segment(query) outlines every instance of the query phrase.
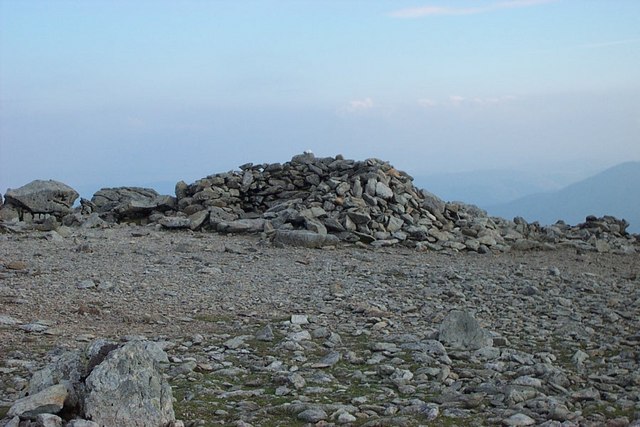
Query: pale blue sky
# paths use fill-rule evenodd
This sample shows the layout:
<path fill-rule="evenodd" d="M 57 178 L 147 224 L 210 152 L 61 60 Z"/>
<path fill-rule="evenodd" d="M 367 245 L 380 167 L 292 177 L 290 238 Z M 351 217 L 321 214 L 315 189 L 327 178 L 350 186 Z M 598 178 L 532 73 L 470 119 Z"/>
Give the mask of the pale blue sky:
<path fill-rule="evenodd" d="M 158 181 L 192 181 L 212 173 L 236 169 L 239 164 L 284 161 L 307 148 L 322 156 L 341 153 L 350 158 L 380 157 L 415 175 L 488 169 L 603 168 L 628 160 L 640 160 L 640 0 L 575 0 L 211 1 L 64 1 L 0 0 L 0 193 L 35 179 L 57 179 L 79 188 L 143 184 Z"/>

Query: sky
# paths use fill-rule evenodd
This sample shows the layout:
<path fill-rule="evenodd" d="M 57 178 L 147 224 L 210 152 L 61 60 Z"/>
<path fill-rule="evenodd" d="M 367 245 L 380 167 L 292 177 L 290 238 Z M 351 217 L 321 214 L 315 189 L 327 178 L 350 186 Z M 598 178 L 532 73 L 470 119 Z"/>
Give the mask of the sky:
<path fill-rule="evenodd" d="M 195 180 L 214 173 L 235 170 L 240 164 L 282 162 L 309 148 L 319 157 L 340 154 L 352 159 L 381 158 L 414 175 L 502 169 L 556 172 L 573 168 L 593 171 L 631 160 L 640 160 L 640 0 L 341 0 L 311 1 L 140 0 L 76 1 L 0 0 L 0 194 L 36 179 L 56 179 L 83 191 L 105 187 Z"/>

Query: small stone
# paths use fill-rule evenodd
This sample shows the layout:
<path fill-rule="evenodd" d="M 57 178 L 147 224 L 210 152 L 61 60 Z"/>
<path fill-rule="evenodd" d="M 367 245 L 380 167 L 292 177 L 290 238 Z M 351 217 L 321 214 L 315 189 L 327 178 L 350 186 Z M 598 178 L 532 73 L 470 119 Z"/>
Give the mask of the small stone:
<path fill-rule="evenodd" d="M 284 386 L 280 386 L 276 388 L 275 393 L 276 396 L 283 396 L 287 395 L 291 393 L 291 391 L 288 387 Z"/>
<path fill-rule="evenodd" d="M 21 321 L 11 316 L 5 315 L 0 315 L 0 325 L 14 325 L 22 323 Z"/>
<path fill-rule="evenodd" d="M 238 336 L 228 340 L 224 342 L 224 346 L 230 349 L 236 349 L 244 345 L 245 341 L 251 336 L 243 335 L 242 336 Z"/>
<path fill-rule="evenodd" d="M 297 314 L 293 314 L 295 315 L 291 315 L 291 323 L 299 325 L 308 324 L 308 317 L 307 315 Z"/>
<path fill-rule="evenodd" d="M 312 365 L 312 368 L 325 368 L 330 367 L 334 365 L 339 361 L 341 360 L 341 353 L 336 351 L 333 351 L 328 354 L 324 357 L 318 362 Z"/>
<path fill-rule="evenodd" d="M 67 427 L 100 427 L 98 423 L 92 421 L 86 420 L 77 419 L 70 421 L 67 425 Z"/>
<path fill-rule="evenodd" d="M 561 404 L 557 404 L 552 407 L 549 413 L 549 417 L 553 420 L 559 421 L 563 421 L 570 420 L 573 414 L 566 406 Z"/>
<path fill-rule="evenodd" d="M 291 341 L 297 342 L 305 340 L 311 340 L 311 336 L 309 332 L 310 331 L 303 330 L 305 331 L 296 332 L 289 334 L 288 337 Z"/>
<path fill-rule="evenodd" d="M 355 422 L 357 419 L 355 416 L 347 412 L 343 412 L 338 416 L 337 421 L 340 424 L 347 424 Z"/>
<path fill-rule="evenodd" d="M 96 283 L 91 279 L 86 279 L 77 284 L 77 288 L 80 289 L 89 289 L 94 288 L 96 287 Z"/>
<path fill-rule="evenodd" d="M 385 184 L 382 182 L 377 182 L 376 185 L 375 190 L 375 194 L 376 196 L 381 198 L 387 200 L 392 198 L 394 194 L 392 190 Z"/>
<path fill-rule="evenodd" d="M 585 361 L 589 358 L 588 354 L 580 350 L 577 350 L 572 357 L 572 361 L 577 367 L 581 367 L 583 366 Z"/>
<path fill-rule="evenodd" d="M 39 323 L 31 323 L 27 324 L 19 325 L 18 328 L 23 330 L 27 332 L 42 332 L 46 331 L 49 327 L 46 325 Z"/>
<path fill-rule="evenodd" d="M 288 382 L 292 385 L 297 389 L 301 389 L 302 388 L 306 385 L 306 381 L 302 375 L 296 372 L 294 372 L 288 376 Z"/>
<path fill-rule="evenodd" d="M 297 418 L 303 421 L 311 423 L 316 423 L 323 420 L 326 420 L 328 417 L 327 413 L 324 410 L 316 408 L 311 408 L 306 410 L 305 410 L 298 414 Z"/>
<path fill-rule="evenodd" d="M 270 325 L 267 324 L 261 329 L 256 333 L 256 339 L 260 341 L 262 341 L 269 342 L 274 340 L 274 334 Z"/>
<path fill-rule="evenodd" d="M 490 334 L 482 328 L 470 312 L 462 311 L 453 311 L 449 313 L 440 326 L 439 340 L 443 343 L 457 349 L 468 350 L 475 350 L 484 347 L 491 347 L 493 344 L 493 340 Z"/>
<path fill-rule="evenodd" d="M 41 414 L 36 417 L 36 422 L 39 427 L 62 427 L 62 419 L 56 415 L 50 414 Z"/>
<path fill-rule="evenodd" d="M 535 420 L 528 416 L 521 413 L 512 415 L 511 417 L 502 420 L 502 424 L 506 426 L 515 426 L 513 427 L 535 425 Z"/>
<path fill-rule="evenodd" d="M 21 261 L 10 261 L 12 262 L 8 262 L 5 266 L 6 269 L 11 270 L 25 270 L 27 269 L 27 265 L 25 262 Z"/>

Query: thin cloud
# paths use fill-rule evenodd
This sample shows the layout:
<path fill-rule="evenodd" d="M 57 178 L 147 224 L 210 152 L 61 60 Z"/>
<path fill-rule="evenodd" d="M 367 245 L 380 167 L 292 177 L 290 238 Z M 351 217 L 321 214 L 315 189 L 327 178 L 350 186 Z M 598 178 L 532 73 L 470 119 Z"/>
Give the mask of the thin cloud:
<path fill-rule="evenodd" d="M 455 7 L 427 6 L 401 9 L 391 12 L 390 15 L 397 18 L 419 18 L 429 16 L 444 16 L 467 15 L 472 15 L 485 13 L 497 10 L 530 7 L 555 2 L 560 0 L 510 0 L 506 1 L 491 3 L 483 6 L 473 7 Z"/>
<path fill-rule="evenodd" d="M 603 42 L 591 43 L 580 45 L 580 47 L 587 48 L 597 48 L 608 47 L 618 45 L 640 43 L 640 38 L 635 38 L 633 39 L 629 39 L 610 41 Z"/>
<path fill-rule="evenodd" d="M 353 113 L 372 109 L 374 106 L 373 100 L 369 97 L 363 99 L 350 101 L 345 110 Z"/>
<path fill-rule="evenodd" d="M 449 108 L 453 108 L 473 106 L 488 107 L 502 105 L 509 103 L 517 99 L 514 95 L 506 95 L 490 97 L 468 97 L 457 95 L 451 95 L 444 100 L 439 101 L 431 98 L 423 98 L 416 100 L 419 106 L 426 109 L 430 109 L 438 107 Z"/>
<path fill-rule="evenodd" d="M 430 108 L 436 107 L 438 104 L 438 102 L 432 99 L 428 98 L 422 98 L 417 100 L 419 106 L 420 105 L 421 107 Z"/>

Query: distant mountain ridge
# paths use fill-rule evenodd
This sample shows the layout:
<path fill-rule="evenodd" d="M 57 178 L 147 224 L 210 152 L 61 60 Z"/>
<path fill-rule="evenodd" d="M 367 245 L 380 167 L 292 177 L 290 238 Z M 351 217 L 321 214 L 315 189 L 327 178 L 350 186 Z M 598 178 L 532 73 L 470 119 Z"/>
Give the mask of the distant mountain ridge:
<path fill-rule="evenodd" d="M 610 168 L 591 177 L 570 185 L 557 191 L 529 195 L 510 202 L 486 206 L 482 206 L 492 215 L 510 219 L 516 216 L 521 216 L 530 221 L 538 221 L 542 224 L 553 224 L 559 219 L 571 224 L 583 223 L 586 216 L 591 214 L 599 216 L 610 215 L 625 219 L 631 224 L 628 231 L 640 234 L 640 162 L 626 162 Z"/>
<path fill-rule="evenodd" d="M 459 201 L 480 206 L 491 206 L 509 202 L 527 195 L 558 190 L 571 183 L 578 181 L 591 174 L 578 175 L 574 173 L 561 172 L 552 175 L 541 172 L 530 172 L 518 170 L 483 170 L 468 172 L 443 173 L 428 175 L 418 175 L 414 177 L 414 182 L 417 187 L 425 189 L 448 201 Z"/>

